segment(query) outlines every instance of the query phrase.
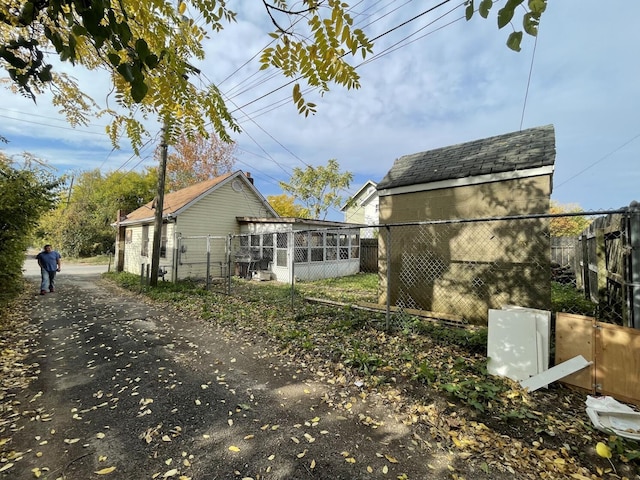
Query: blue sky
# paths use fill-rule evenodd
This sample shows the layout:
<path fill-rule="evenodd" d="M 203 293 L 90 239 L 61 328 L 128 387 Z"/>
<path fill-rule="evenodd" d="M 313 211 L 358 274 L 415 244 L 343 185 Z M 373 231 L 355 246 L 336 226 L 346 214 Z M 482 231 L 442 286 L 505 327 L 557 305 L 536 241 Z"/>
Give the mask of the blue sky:
<path fill-rule="evenodd" d="M 244 131 L 234 137 L 239 146 L 237 168 L 251 172 L 264 196 L 281 193 L 278 180 L 288 180 L 294 167 L 325 164 L 332 157 L 355 176 L 350 191 L 355 193 L 366 180 L 380 180 L 399 156 L 546 124 L 555 125 L 557 151 L 552 198 L 562 204 L 577 204 L 587 211 L 617 208 L 639 199 L 640 169 L 640 31 L 635 23 L 640 16 L 640 1 L 551 0 L 542 20 L 538 40 L 525 36 L 521 53 L 512 52 L 505 45 L 509 30 L 497 30 L 495 17 L 500 1 L 487 21 L 477 15 L 466 23 L 462 3 L 451 2 L 380 38 L 374 52 L 384 54 L 358 67 L 363 88 L 349 91 L 336 86 L 322 97 L 311 93 L 307 99 L 319 104 L 316 116 L 300 117 L 290 100 L 290 87 L 256 101 L 261 96 L 287 82 L 280 74 L 270 79 L 251 58 L 269 43 L 269 25 L 261 3 L 233 1 L 227 3 L 238 12 L 238 22 L 213 35 L 207 46 L 207 61 L 200 65 L 206 79 L 218 84 L 234 105 L 249 105 L 235 113 Z M 4 91 L 0 108 L 0 134 L 11 141 L 0 148 L 10 155 L 28 151 L 47 161 L 59 173 L 100 168 L 105 171 L 134 169 L 153 164 L 153 143 L 136 158 L 123 142 L 121 150 L 113 152 L 104 131 L 105 121 L 97 118 L 89 127 L 71 129 L 45 96 L 35 106 L 30 100 Z M 354 22 L 372 38 L 393 28 L 440 2 L 430 1 L 376 1 L 352 2 Z M 96 100 L 104 98 L 109 82 L 99 74 L 64 66 Z M 341 219 L 336 210 L 328 218 Z M 155 134 L 159 128 L 151 123 L 150 130 Z"/>

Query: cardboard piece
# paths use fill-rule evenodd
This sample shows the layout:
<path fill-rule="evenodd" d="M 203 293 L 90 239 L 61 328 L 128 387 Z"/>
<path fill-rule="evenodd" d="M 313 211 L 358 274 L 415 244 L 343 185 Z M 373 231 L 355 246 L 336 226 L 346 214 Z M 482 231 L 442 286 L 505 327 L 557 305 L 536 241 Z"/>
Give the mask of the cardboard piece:
<path fill-rule="evenodd" d="M 592 362 L 588 361 L 583 357 L 579 355 L 532 377 L 524 380 L 520 382 L 522 387 L 534 391 L 547 385 L 555 381 L 559 380 L 592 364 Z"/>

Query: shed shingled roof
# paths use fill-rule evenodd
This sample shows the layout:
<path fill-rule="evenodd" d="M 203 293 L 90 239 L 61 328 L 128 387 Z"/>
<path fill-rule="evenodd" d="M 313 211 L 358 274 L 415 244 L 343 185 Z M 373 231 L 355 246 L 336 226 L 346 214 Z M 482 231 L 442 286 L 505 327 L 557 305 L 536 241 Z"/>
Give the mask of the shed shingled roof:
<path fill-rule="evenodd" d="M 396 159 L 391 169 L 377 185 L 378 190 L 482 175 L 515 171 L 553 165 L 555 161 L 555 135 L 553 125 L 546 125 L 436 149 L 404 156 Z"/>

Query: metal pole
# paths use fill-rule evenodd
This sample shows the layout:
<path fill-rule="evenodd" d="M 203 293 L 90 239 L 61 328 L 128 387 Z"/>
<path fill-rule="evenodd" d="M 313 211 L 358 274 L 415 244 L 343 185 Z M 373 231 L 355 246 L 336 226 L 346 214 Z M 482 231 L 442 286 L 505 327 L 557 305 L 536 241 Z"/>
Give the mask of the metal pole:
<path fill-rule="evenodd" d="M 386 247 L 386 289 L 386 328 L 388 331 L 390 327 L 391 305 L 391 298 L 390 300 L 391 291 L 391 228 L 387 224 L 386 228 L 387 232 Z"/>
<path fill-rule="evenodd" d="M 206 255 L 207 259 L 206 268 L 206 290 L 209 290 L 211 281 L 210 280 L 210 259 L 211 255 L 210 248 L 210 242 L 211 240 L 209 235 L 206 239 L 207 243 L 207 251 Z"/>
<path fill-rule="evenodd" d="M 631 299 L 632 304 L 631 319 L 630 325 L 636 329 L 640 329 L 640 203 L 635 201 L 630 204 L 629 213 L 629 238 L 631 250 L 630 257 L 630 263 Z"/>
<path fill-rule="evenodd" d="M 295 236 L 293 231 L 287 233 L 288 240 L 287 243 L 287 258 L 291 265 L 290 271 L 291 289 L 290 293 L 291 295 L 291 307 L 292 311 L 295 311 L 294 307 L 295 285 Z"/>
<path fill-rule="evenodd" d="M 229 234 L 227 237 L 227 248 L 226 246 L 227 254 L 227 294 L 230 295 L 231 293 L 231 288 L 232 284 L 231 279 L 231 254 L 232 236 Z"/>
<path fill-rule="evenodd" d="M 160 147 L 161 153 L 160 164 L 158 174 L 158 182 L 155 211 L 154 234 L 152 252 L 151 275 L 151 287 L 157 287 L 160 256 L 160 250 L 163 219 L 163 210 L 165 183 L 167 160 L 167 152 L 168 148 L 166 140 L 167 132 L 167 120 L 165 119 L 162 131 L 162 139 Z"/>

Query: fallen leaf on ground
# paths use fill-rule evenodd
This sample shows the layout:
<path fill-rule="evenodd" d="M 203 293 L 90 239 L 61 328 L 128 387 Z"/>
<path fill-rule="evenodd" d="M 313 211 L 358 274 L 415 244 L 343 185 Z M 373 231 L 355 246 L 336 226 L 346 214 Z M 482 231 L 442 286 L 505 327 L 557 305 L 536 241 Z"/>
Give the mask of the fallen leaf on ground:
<path fill-rule="evenodd" d="M 110 467 L 108 467 L 94 472 L 95 474 L 100 475 L 106 475 L 111 473 L 116 470 L 116 467 L 114 466 Z"/>

